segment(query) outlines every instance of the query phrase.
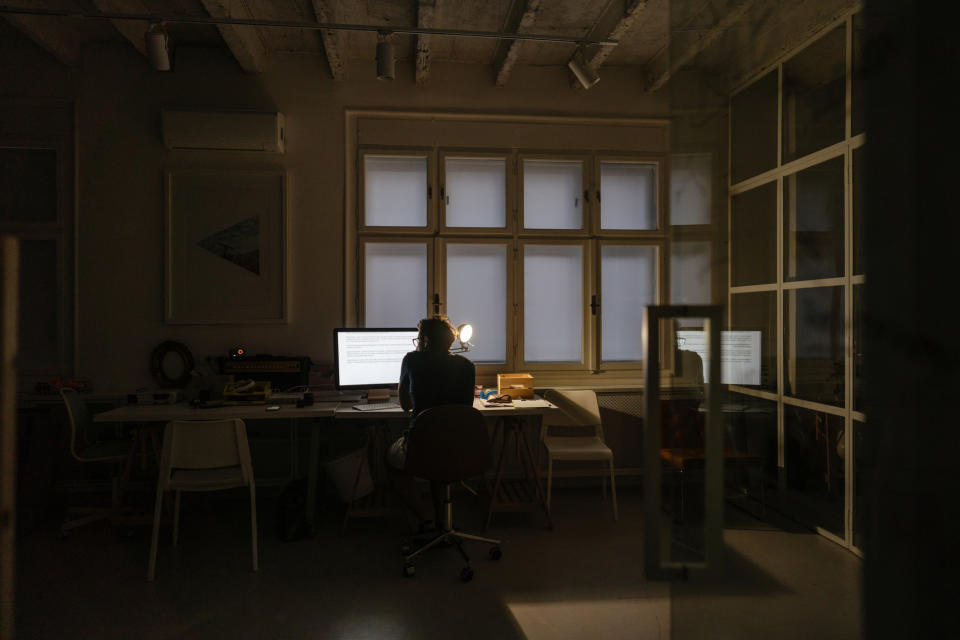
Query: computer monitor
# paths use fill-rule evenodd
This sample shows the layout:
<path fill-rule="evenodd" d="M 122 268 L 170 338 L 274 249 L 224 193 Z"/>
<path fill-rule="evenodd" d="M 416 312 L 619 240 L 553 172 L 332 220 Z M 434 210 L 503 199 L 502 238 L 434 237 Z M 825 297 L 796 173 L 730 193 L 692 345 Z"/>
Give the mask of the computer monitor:
<path fill-rule="evenodd" d="M 394 387 L 399 383 L 401 363 L 404 356 L 415 348 L 413 341 L 419 333 L 416 328 L 339 328 L 334 331 L 335 383 L 338 389 L 382 389 Z"/>

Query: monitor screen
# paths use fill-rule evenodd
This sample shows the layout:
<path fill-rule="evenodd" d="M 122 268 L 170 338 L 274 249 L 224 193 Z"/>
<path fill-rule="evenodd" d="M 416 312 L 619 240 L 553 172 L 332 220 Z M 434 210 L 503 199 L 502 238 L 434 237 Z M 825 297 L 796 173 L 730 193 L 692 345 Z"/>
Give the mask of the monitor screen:
<path fill-rule="evenodd" d="M 379 388 L 391 387 L 399 384 L 401 361 L 406 354 L 415 349 L 413 340 L 418 334 L 417 329 L 404 328 L 400 329 L 388 328 L 364 328 L 350 329 L 340 328 L 334 330 L 335 375 L 337 388 L 344 389 Z"/>
<path fill-rule="evenodd" d="M 720 331 L 721 341 L 721 384 L 759 385 L 761 369 L 761 331 Z M 707 346 L 707 333 L 701 330 L 680 330 L 676 332 L 679 348 L 697 353 L 701 358 L 703 365 L 704 382 L 709 382 Z"/>

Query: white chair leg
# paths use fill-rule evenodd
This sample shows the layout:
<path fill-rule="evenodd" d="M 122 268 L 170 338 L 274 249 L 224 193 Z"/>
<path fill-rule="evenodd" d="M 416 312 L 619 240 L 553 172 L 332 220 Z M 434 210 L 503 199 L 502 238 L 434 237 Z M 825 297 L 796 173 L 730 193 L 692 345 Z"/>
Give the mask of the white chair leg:
<path fill-rule="evenodd" d="M 157 493 L 156 494 L 153 524 L 151 547 L 149 560 L 147 577 L 148 581 L 154 581 L 157 555 L 158 540 L 163 494 L 163 487 L 162 483 L 158 481 Z"/>
<path fill-rule="evenodd" d="M 253 571 L 258 571 L 258 549 L 257 526 L 256 504 L 255 495 L 255 487 L 253 482 L 251 480 L 250 485 L 251 524 L 252 554 L 252 563 Z"/>
<path fill-rule="evenodd" d="M 173 493 L 175 494 L 174 503 L 174 509 L 172 531 L 172 541 L 173 547 L 177 547 L 178 541 L 179 521 L 180 509 L 181 491 L 177 490 Z"/>
<path fill-rule="evenodd" d="M 612 499 L 614 518 L 616 522 L 618 519 L 618 508 L 616 495 L 614 465 L 612 457 L 609 462 L 610 470 L 610 486 Z"/>
<path fill-rule="evenodd" d="M 547 476 L 546 504 L 549 511 L 551 503 L 552 487 L 552 465 L 553 461 L 552 456 L 548 455 Z"/>

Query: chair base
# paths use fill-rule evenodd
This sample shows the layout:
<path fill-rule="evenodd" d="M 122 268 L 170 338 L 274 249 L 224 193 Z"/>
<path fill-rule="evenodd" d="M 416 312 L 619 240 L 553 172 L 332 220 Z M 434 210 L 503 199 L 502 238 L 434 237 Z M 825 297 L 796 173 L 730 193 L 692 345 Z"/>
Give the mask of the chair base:
<path fill-rule="evenodd" d="M 470 581 L 473 576 L 473 570 L 471 566 L 471 561 L 463 546 L 463 541 L 471 541 L 480 542 L 491 545 L 489 552 L 490 559 L 499 560 L 502 555 L 500 547 L 500 540 L 481 536 L 453 529 L 449 529 L 439 533 L 425 542 L 415 550 L 408 553 L 409 545 L 404 545 L 404 561 L 403 570 L 405 576 L 412 577 L 415 573 L 414 559 L 425 551 L 438 546 L 455 546 L 465 563 L 459 575 L 462 581 Z"/>

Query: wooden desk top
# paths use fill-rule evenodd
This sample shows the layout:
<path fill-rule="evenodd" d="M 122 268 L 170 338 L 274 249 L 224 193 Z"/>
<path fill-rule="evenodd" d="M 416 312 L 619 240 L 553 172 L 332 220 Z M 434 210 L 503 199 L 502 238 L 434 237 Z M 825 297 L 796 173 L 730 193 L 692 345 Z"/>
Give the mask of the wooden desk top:
<path fill-rule="evenodd" d="M 167 422 L 172 420 L 195 419 L 210 419 L 239 418 L 244 420 L 275 419 L 321 418 L 334 416 L 338 402 L 320 402 L 300 409 L 291 404 L 281 404 L 279 410 L 267 411 L 265 405 L 235 405 L 206 408 L 196 408 L 184 403 L 169 405 L 128 405 L 93 415 L 94 422 Z"/>

